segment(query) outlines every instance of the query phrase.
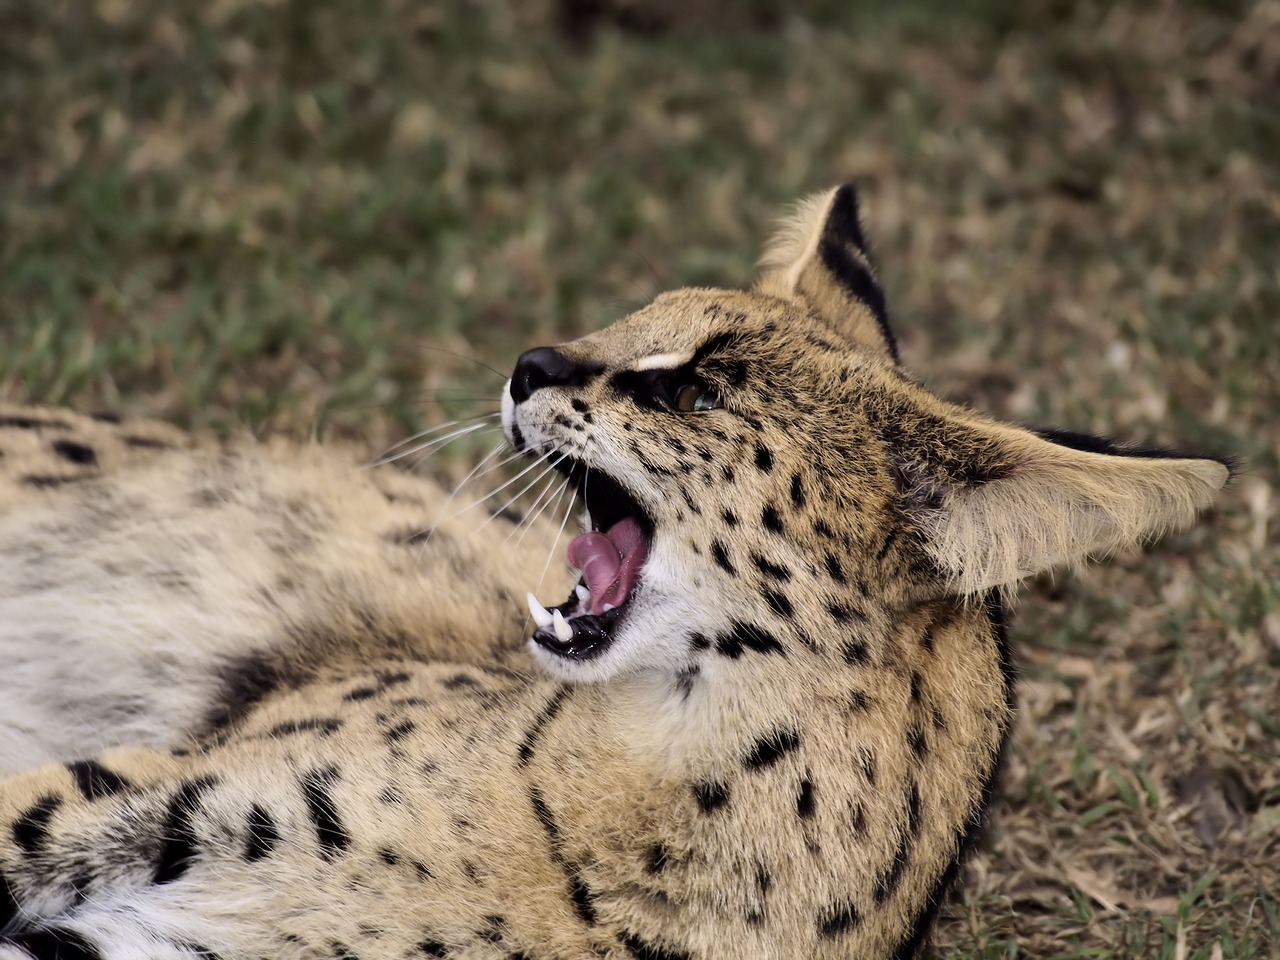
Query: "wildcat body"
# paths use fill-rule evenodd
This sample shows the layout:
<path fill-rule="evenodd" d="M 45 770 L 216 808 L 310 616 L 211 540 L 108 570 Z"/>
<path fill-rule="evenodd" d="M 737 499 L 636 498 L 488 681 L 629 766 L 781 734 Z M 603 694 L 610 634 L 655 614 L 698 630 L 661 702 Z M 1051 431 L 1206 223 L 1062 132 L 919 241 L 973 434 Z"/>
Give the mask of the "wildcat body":
<path fill-rule="evenodd" d="M 1 956 L 362 956 L 706 958 L 913 957 L 986 812 L 1013 712 L 1013 685 L 1000 596 L 1029 573 L 1113 550 L 1192 520 L 1229 477 L 1226 463 L 999 424 L 931 395 L 901 369 L 850 186 L 808 201 L 768 251 L 752 291 L 678 290 L 596 335 L 523 355 L 504 394 L 503 424 L 511 444 L 563 472 L 586 504 L 589 525 L 569 553 L 604 565 L 551 608 L 532 598 L 533 637 L 525 644 L 512 598 L 530 588 L 528 557 L 444 540 L 424 552 L 422 570 L 391 560 L 406 501 L 425 508 L 445 497 L 424 481 L 398 477 L 395 490 L 324 496 L 328 460 L 305 485 L 288 477 L 289 450 L 239 450 L 230 488 L 260 490 L 238 506 L 248 546 L 300 528 L 309 534 L 253 564 L 220 542 L 176 583 L 234 574 L 215 594 L 238 601 L 257 629 L 198 627 L 219 637 L 209 660 L 190 659 L 204 708 L 152 724 L 147 743 L 85 759 L 58 742 L 59 763 L 0 783 Z M 107 497 L 123 482 L 99 464 L 82 464 L 85 483 L 15 484 L 21 497 Z M 190 490 L 227 455 L 192 453 L 178 441 L 148 468 Z M 80 542 L 109 554 L 121 533 L 104 522 L 79 528 Z M 282 575 L 299 587 L 296 607 L 264 601 L 262 583 Z M 58 428 L 25 428 L 34 448 L 57 461 Z M 165 621 L 140 646 L 160 648 L 179 631 Z M 162 514 L 188 523 L 194 502 L 186 496 Z M 158 510 L 136 498 L 132 515 Z"/>

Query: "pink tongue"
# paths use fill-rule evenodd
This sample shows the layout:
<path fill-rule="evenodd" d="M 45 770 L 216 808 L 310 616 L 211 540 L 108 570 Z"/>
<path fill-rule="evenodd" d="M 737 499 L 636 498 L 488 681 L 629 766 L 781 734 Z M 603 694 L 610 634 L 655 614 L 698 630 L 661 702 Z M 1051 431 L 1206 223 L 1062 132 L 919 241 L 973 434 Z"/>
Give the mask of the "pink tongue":
<path fill-rule="evenodd" d="M 581 571 L 591 595 L 590 612 L 595 615 L 602 613 L 606 603 L 617 606 L 626 602 L 648 553 L 649 543 L 636 520 L 628 518 L 620 521 L 604 533 L 594 532 L 578 535 L 571 540 L 567 551 L 568 561 L 572 566 Z"/>

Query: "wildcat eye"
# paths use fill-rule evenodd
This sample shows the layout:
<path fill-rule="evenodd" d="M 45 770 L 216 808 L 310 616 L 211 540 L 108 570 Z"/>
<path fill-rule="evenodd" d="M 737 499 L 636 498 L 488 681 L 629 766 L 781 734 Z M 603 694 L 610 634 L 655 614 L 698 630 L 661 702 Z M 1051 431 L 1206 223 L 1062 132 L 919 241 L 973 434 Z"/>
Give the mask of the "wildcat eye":
<path fill-rule="evenodd" d="M 679 387 L 674 394 L 673 405 L 677 411 L 686 413 L 701 412 L 718 408 L 720 404 L 720 399 L 713 389 L 703 384 L 690 383 Z"/>

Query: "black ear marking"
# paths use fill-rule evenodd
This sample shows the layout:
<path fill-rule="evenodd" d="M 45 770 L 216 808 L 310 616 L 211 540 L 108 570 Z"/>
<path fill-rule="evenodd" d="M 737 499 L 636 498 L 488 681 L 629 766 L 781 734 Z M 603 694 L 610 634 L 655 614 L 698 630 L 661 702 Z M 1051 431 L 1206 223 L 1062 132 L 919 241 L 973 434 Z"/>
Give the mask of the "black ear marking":
<path fill-rule="evenodd" d="M 856 187 L 853 183 L 846 183 L 837 190 L 829 209 L 824 231 L 824 240 L 852 243 L 864 255 L 869 253 L 866 240 L 860 223 L 860 207 Z"/>
<path fill-rule="evenodd" d="M 869 269 L 869 255 L 859 216 L 859 206 L 855 186 L 846 183 L 836 191 L 828 210 L 817 252 L 823 265 L 850 296 L 862 303 L 871 311 L 894 364 L 901 364 L 896 338 L 890 328 L 884 293 Z"/>
<path fill-rule="evenodd" d="M 1216 461 L 1227 468 L 1232 478 L 1237 477 L 1242 466 L 1237 458 L 1197 452 L 1193 452 L 1123 443 L 1103 436 L 1057 428 L 1031 428 L 1040 438 L 1059 445 L 1085 452 L 1128 457 L 1158 459 L 1204 459 Z"/>

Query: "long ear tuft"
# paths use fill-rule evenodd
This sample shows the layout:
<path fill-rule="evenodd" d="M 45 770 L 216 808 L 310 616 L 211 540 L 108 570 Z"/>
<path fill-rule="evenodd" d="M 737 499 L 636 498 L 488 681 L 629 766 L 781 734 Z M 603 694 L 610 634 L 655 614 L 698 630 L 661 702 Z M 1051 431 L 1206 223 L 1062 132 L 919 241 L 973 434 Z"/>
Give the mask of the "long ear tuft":
<path fill-rule="evenodd" d="M 925 548 L 959 593 L 970 594 L 1013 584 L 1042 570 L 1104 556 L 1192 523 L 1198 513 L 1210 505 L 1232 474 L 1234 462 L 1166 451 L 1127 448 L 1097 437 L 1048 431 L 1044 434 L 976 419 L 946 428 L 945 443 L 919 446 L 898 469 L 905 479 L 904 502 L 924 540 Z"/>
<path fill-rule="evenodd" d="M 857 194 L 853 184 L 848 184 L 801 201 L 767 246 L 761 260 L 762 274 L 755 287 L 759 292 L 802 302 L 836 332 L 858 345 L 886 355 L 895 364 L 899 361 L 896 341 L 890 328 L 883 291 L 876 280 L 860 219 Z"/>

